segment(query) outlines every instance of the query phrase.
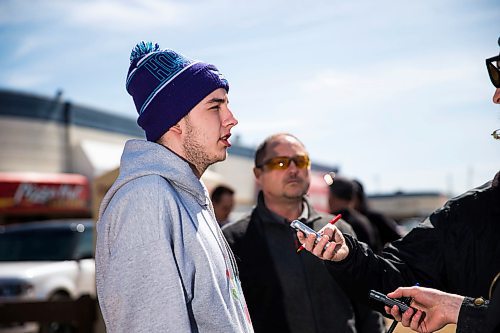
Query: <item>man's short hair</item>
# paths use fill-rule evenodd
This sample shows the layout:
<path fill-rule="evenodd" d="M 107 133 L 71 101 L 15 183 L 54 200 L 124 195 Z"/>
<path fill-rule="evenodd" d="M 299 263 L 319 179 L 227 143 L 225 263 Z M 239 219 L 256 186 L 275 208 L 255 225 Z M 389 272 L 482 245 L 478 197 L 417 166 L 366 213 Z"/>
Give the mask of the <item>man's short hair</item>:
<path fill-rule="evenodd" d="M 223 185 L 218 185 L 220 186 L 215 187 L 211 195 L 211 200 L 213 203 L 217 203 L 220 202 L 221 197 L 225 194 L 234 195 L 234 190 L 231 188 L 227 186 Z"/>
<path fill-rule="evenodd" d="M 352 200 L 354 193 L 355 187 L 354 189 L 354 184 L 350 179 L 342 177 L 336 176 L 334 181 L 332 185 L 329 186 L 329 188 L 331 195 L 340 199 L 348 200 L 348 201 Z"/>
<path fill-rule="evenodd" d="M 267 149 L 268 144 L 273 141 L 277 138 L 283 136 L 288 136 L 293 138 L 299 142 L 303 147 L 305 147 L 303 143 L 295 136 L 289 133 L 283 132 L 284 133 L 280 133 L 274 134 L 266 138 L 257 148 L 254 159 L 254 166 L 256 167 L 260 166 L 264 163 L 264 159 L 266 155 Z"/>

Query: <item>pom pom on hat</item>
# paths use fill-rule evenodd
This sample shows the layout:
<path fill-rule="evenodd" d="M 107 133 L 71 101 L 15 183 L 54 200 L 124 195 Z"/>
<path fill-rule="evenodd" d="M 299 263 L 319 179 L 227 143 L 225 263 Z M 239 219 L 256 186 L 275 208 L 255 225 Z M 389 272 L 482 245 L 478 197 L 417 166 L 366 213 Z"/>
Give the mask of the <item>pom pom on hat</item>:
<path fill-rule="evenodd" d="M 139 116 L 137 122 L 145 131 L 147 140 L 155 142 L 172 126 L 178 123 L 195 106 L 209 94 L 219 88 L 230 89 L 227 81 L 214 65 L 192 60 L 170 49 L 161 50 L 158 44 L 142 41 L 135 46 L 131 53 L 129 69 L 126 84 L 127 91 L 133 98 Z"/>
<path fill-rule="evenodd" d="M 139 59 L 148 53 L 160 51 L 160 46 L 156 43 L 155 42 L 154 46 L 152 42 L 147 42 L 141 41 L 141 42 L 137 44 L 134 48 L 131 53 L 130 59 L 130 63 L 131 63 L 135 60 Z"/>

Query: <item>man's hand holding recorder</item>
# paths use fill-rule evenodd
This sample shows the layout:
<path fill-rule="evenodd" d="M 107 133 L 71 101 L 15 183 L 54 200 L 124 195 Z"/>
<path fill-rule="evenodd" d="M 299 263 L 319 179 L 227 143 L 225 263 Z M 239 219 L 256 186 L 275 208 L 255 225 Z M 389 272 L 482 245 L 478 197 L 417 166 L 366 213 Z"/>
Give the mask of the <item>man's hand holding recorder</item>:
<path fill-rule="evenodd" d="M 457 295 L 451 295 L 447 298 L 448 294 L 433 289 L 418 287 L 401 287 L 385 296 L 378 293 L 385 298 L 385 309 L 386 313 L 391 315 L 404 326 L 409 327 L 418 332 L 432 332 L 441 328 L 447 324 L 457 322 L 460 306 L 464 297 Z M 349 248 L 341 231 L 335 225 L 327 224 L 319 233 L 321 237 L 311 234 L 306 237 L 301 231 L 297 231 L 297 237 L 304 248 L 319 258 L 325 260 L 337 262 L 344 260 L 349 254 Z M 412 299 L 410 307 L 401 308 L 400 306 L 391 304 L 389 302 L 403 297 L 408 297 Z M 435 297 L 439 296 L 441 301 L 436 306 Z"/>

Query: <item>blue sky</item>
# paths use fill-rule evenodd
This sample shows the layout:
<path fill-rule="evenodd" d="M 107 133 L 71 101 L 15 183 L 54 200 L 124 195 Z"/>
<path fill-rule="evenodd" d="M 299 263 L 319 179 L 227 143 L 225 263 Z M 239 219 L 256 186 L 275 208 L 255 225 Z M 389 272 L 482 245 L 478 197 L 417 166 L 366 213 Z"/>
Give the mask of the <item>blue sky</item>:
<path fill-rule="evenodd" d="M 245 145 L 256 145 L 268 135 L 278 131 L 286 131 L 297 135 L 306 145 L 315 161 L 339 166 L 343 174 L 361 179 L 368 192 L 437 190 L 456 194 L 491 179 L 500 166 L 500 142 L 493 140 L 489 134 L 500 126 L 500 107 L 490 102 L 494 89 L 487 76 L 484 59 L 499 53 L 497 40 L 500 35 L 500 4 L 497 0 L 339 1 L 254 0 L 170 1 L 149 0 L 131 1 L 69 1 L 65 0 L 31 1 L 1 0 L 0 8 L 0 87 L 53 96 L 58 88 L 64 90 L 64 98 L 73 102 L 136 118 L 134 106 L 124 87 L 131 49 L 139 40 L 157 41 L 162 48 L 171 48 L 189 57 L 214 63 L 230 81 L 230 105 L 240 123 L 233 131 Z"/>

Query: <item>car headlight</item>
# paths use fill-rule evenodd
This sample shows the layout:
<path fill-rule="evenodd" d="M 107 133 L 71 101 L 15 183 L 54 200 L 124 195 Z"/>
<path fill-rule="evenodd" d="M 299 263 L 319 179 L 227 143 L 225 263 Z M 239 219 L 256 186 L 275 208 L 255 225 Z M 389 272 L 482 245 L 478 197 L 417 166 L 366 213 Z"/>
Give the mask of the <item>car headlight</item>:
<path fill-rule="evenodd" d="M 33 289 L 33 285 L 27 281 L 18 279 L 0 279 L 0 297 L 7 297 L 22 296 L 27 294 Z"/>

